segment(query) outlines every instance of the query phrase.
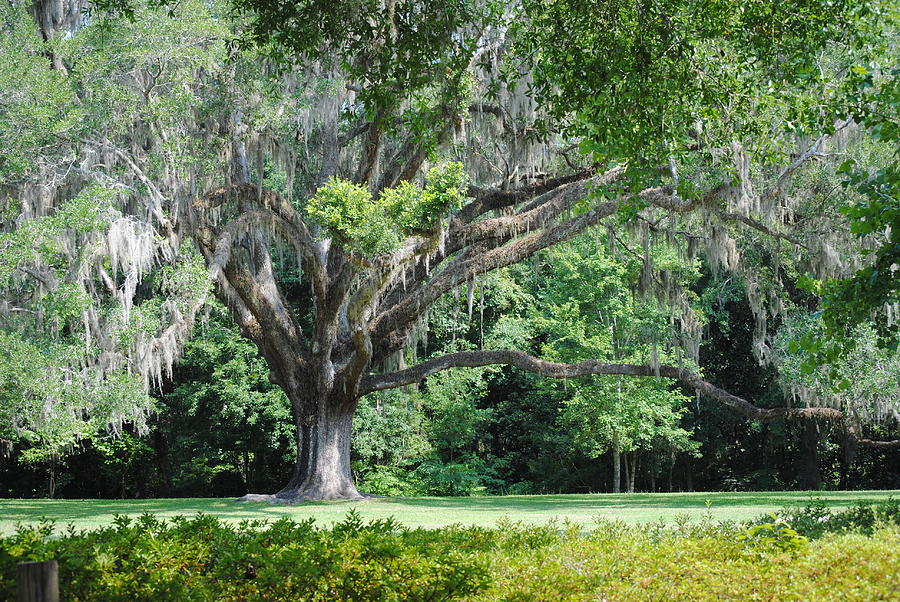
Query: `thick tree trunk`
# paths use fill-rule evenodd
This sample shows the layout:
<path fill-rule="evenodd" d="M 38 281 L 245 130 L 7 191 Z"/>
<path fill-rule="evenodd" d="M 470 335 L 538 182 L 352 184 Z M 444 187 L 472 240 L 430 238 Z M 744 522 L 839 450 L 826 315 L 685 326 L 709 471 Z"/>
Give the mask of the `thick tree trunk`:
<path fill-rule="evenodd" d="M 292 403 L 297 435 L 297 457 L 293 473 L 285 487 L 273 496 L 250 494 L 243 497 L 240 501 L 267 501 L 275 503 L 291 503 L 314 500 L 358 500 L 366 497 L 359 493 L 353 481 L 350 466 L 350 448 L 353 416 L 359 399 L 324 391 L 312 396 L 309 390 L 298 387 L 292 390 L 285 388 Z"/>
<path fill-rule="evenodd" d="M 612 461 L 613 471 L 612 492 L 614 493 L 620 493 L 621 477 L 621 463 L 620 452 L 618 448 L 614 447 L 612 451 Z"/>
<path fill-rule="evenodd" d="M 301 393 L 301 399 L 291 401 L 295 408 L 295 420 L 297 427 L 297 459 L 292 477 L 284 488 L 275 495 L 277 500 L 290 501 L 344 499 L 359 499 L 363 497 L 357 490 L 353 482 L 350 467 L 350 447 L 353 415 L 358 403 L 358 399 L 344 398 L 323 391 L 315 400 Z"/>

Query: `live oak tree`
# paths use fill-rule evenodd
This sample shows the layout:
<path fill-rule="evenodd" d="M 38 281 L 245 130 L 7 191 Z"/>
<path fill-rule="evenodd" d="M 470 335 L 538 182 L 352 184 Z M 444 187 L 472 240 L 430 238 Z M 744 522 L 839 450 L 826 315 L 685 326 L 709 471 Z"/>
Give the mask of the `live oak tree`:
<path fill-rule="evenodd" d="M 748 228 L 806 258 L 819 275 L 837 275 L 836 253 L 819 228 L 795 235 L 791 215 L 801 210 L 789 192 L 791 176 L 825 154 L 841 122 L 840 82 L 860 53 L 860 38 L 880 35 L 858 3 L 778 2 L 608 2 L 503 3 L 435 0 L 257 2 L 237 0 L 227 6 L 186 1 L 160 10 L 114 1 L 82 18 L 80 2 L 35 4 L 30 21 L 23 4 L 4 4 L 4 26 L 16 39 L 3 47 L 3 182 L 4 326 L 33 337 L 62 335 L 85 345 L 63 368 L 86 379 L 123 372 L 158 382 L 170 368 L 208 291 L 201 262 L 216 293 L 268 362 L 270 377 L 290 399 L 297 440 L 295 472 L 273 500 L 359 498 L 350 474 L 349 447 L 354 409 L 366 393 L 412 384 L 448 368 L 506 364 L 556 379 L 591 375 L 673 379 L 758 420 L 843 415 L 832 407 L 760 408 L 705 381 L 689 363 L 551 362 L 509 348 L 453 352 L 406 366 L 404 354 L 433 304 L 446 294 L 469 289 L 480 275 L 515 263 L 598 224 L 635 228 L 643 267 L 637 288 L 668 306 L 685 342 L 699 334 L 683 289 L 664 266 L 654 265 L 650 248 L 663 238 L 693 255 L 701 242 L 712 265 L 737 271 L 742 265 L 734 228 Z M 50 223 L 80 198 L 101 223 L 89 228 L 62 225 L 50 245 L 27 249 L 28 224 Z M 762 325 L 777 291 L 753 281 L 748 288 Z M 48 319 L 43 304 L 68 289 L 64 310 Z M 767 353 L 765 329 L 757 340 L 761 357 Z"/>

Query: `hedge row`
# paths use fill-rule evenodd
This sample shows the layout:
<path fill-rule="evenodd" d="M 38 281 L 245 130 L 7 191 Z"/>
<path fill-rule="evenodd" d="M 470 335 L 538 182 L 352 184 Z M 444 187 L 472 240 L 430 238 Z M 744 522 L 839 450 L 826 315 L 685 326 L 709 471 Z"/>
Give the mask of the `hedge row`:
<path fill-rule="evenodd" d="M 0 599 L 14 598 L 16 562 L 57 558 L 63 598 L 69 600 L 444 600 L 464 598 L 517 600 L 582 599 L 897 599 L 900 595 L 900 507 L 894 502 L 879 507 L 861 506 L 835 514 L 815 504 L 744 524 L 679 521 L 674 525 L 629 526 L 615 522 L 600 522 L 589 532 L 565 523 L 537 527 L 511 523 L 492 528 L 454 526 L 435 530 L 409 529 L 392 520 L 364 522 L 353 512 L 332 528 L 284 519 L 271 523 L 249 520 L 233 526 L 206 515 L 162 521 L 149 514 L 134 520 L 118 516 L 112 526 L 96 530 L 55 534 L 52 522 L 21 528 L 12 536 L 0 539 Z M 790 513 L 795 525 L 782 518 Z"/>

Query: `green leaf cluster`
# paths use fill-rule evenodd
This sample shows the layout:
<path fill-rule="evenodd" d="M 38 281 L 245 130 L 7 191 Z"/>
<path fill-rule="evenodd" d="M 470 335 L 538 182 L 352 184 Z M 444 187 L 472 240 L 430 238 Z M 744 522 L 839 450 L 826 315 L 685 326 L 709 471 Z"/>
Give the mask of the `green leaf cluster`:
<path fill-rule="evenodd" d="M 827 599 L 842 595 L 863 599 L 891 599 L 894 569 L 900 560 L 900 533 L 895 526 L 880 526 L 869 537 L 853 530 L 808 542 L 786 552 L 778 546 L 749 545 L 738 537 L 746 532 L 742 525 L 720 523 L 627 525 L 619 521 L 599 521 L 589 531 L 568 522 L 534 526 L 505 520 L 492 528 L 457 525 L 435 530 L 408 529 L 392 519 L 364 522 L 353 511 L 331 527 L 283 519 L 274 522 L 244 521 L 235 526 L 204 514 L 164 521 L 146 513 L 137 520 L 118 515 L 112 526 L 91 531 L 55 533 L 51 521 L 32 527 L 20 527 L 14 535 L 0 539 L 0 596 L 13 597 L 16 562 L 55 559 L 60 562 L 61 594 L 71 600 L 244 600 L 248 599 L 373 600 L 444 600 L 467 598 L 490 600 L 567 599 L 634 599 L 637 586 L 647 599 Z M 780 526 L 781 541 L 798 541 L 799 535 L 788 536 Z"/>
<path fill-rule="evenodd" d="M 625 161 L 636 178 L 652 183 L 659 165 L 738 140 L 761 155 L 778 151 L 774 141 L 791 132 L 807 133 L 830 127 L 844 102 L 841 81 L 847 77 L 846 64 L 834 69 L 822 55 L 845 56 L 862 52 L 859 48 L 883 35 L 870 25 L 880 19 L 883 3 L 814 0 L 733 2 L 721 0 L 614 0 L 600 3 L 589 0 L 526 1 L 513 27 L 519 54 L 533 58 L 536 95 L 571 135 L 583 137 L 582 148 L 602 161 Z M 715 163 L 717 158 L 709 154 L 707 163 Z"/>
<path fill-rule="evenodd" d="M 414 234 L 429 234 L 438 222 L 450 212 L 459 208 L 465 199 L 464 192 L 466 177 L 462 164 L 455 162 L 449 162 L 430 169 L 426 174 L 424 186 L 420 188 L 408 181 L 401 182 L 398 186 L 385 190 L 375 199 L 367 188 L 336 177 L 329 179 L 306 204 L 306 211 L 313 220 L 322 226 L 343 245 L 369 256 L 387 253 L 398 248 L 402 237 Z"/>

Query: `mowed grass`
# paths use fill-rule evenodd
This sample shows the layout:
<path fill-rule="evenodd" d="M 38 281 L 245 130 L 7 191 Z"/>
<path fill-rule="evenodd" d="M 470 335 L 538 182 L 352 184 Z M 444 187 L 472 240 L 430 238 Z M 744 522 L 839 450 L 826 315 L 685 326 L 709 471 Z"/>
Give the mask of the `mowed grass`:
<path fill-rule="evenodd" d="M 710 514 L 713 520 L 745 520 L 791 505 L 804 505 L 814 499 L 819 499 L 832 508 L 845 508 L 857 502 L 876 502 L 900 497 L 900 491 L 892 491 L 664 493 L 457 497 L 375 498 L 357 502 L 310 502 L 294 505 L 273 505 L 265 503 L 237 503 L 230 499 L 200 498 L 127 500 L 62 500 L 10 499 L 0 500 L 0 536 L 12 533 L 18 523 L 35 523 L 44 518 L 54 520 L 60 529 L 71 523 L 78 529 L 89 529 L 111 524 L 115 515 L 138 516 L 148 512 L 164 518 L 201 512 L 232 522 L 248 519 L 276 519 L 285 516 L 298 520 L 312 518 L 324 526 L 342 520 L 350 509 L 356 510 L 363 519 L 393 518 L 410 527 L 434 528 L 454 524 L 492 526 L 503 518 L 528 524 L 545 524 L 554 519 L 591 527 L 597 517 L 633 523 L 662 521 L 673 522 L 679 517 L 687 515 L 696 521 Z"/>

